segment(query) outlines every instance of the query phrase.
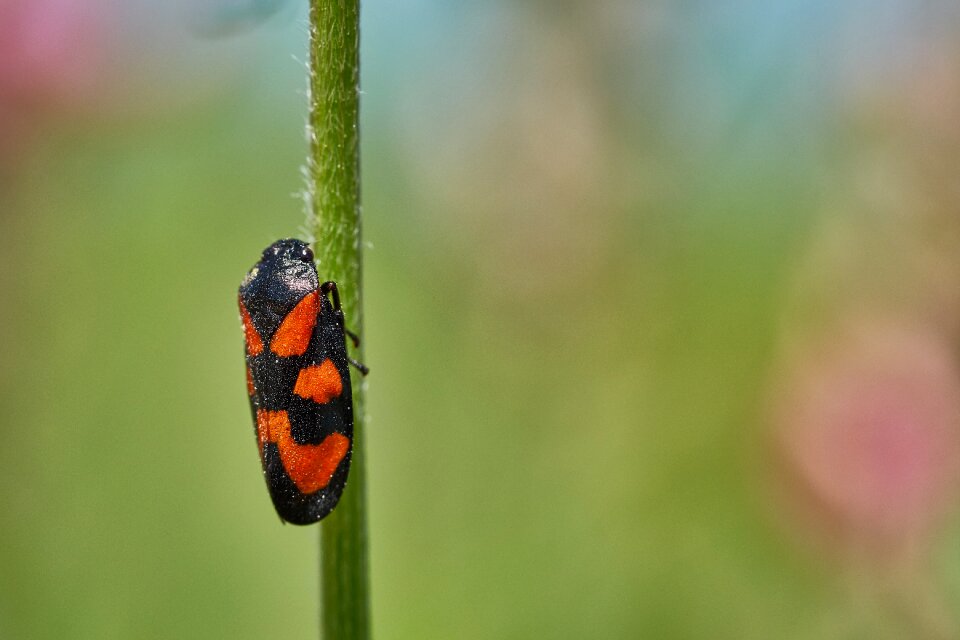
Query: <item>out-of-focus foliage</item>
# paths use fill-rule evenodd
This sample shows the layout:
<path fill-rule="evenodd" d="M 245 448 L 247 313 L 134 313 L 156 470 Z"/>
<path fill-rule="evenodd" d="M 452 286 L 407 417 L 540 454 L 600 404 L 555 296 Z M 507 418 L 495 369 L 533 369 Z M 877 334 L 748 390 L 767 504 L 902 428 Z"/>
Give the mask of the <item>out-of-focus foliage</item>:
<path fill-rule="evenodd" d="M 960 160 L 960 12 L 945 2 L 599 2 L 385 3 L 363 4 L 363 147 L 369 412 L 368 442 L 374 622 L 377 638 L 936 638 L 960 636 L 960 537 L 955 510 L 960 459 L 960 230 L 955 172 Z M 13 0 L 0 7 L 0 470 L 0 638 L 312 637 L 317 627 L 316 530 L 279 525 L 262 486 L 244 391 L 241 337 L 233 299 L 240 278 L 264 246 L 300 227 L 305 99 L 305 22 L 281 2 L 109 3 L 105 0 Z"/>

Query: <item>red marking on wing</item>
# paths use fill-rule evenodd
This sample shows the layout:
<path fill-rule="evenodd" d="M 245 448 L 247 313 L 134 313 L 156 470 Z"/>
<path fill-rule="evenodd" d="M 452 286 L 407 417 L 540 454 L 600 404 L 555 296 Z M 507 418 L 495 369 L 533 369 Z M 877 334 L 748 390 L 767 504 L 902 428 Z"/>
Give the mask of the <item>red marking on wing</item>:
<path fill-rule="evenodd" d="M 263 343 L 261 337 L 254 327 L 249 314 L 241 299 L 239 305 L 247 350 L 250 355 L 255 356 L 259 355 L 263 349 Z"/>
<path fill-rule="evenodd" d="M 316 290 L 305 296 L 286 316 L 271 340 L 270 348 L 272 352 L 281 357 L 298 356 L 303 354 L 308 346 L 316 323 L 319 300 L 319 294 Z"/>
<path fill-rule="evenodd" d="M 287 411 L 276 411 L 258 410 L 257 415 L 258 435 L 262 452 L 262 445 L 268 441 L 277 444 L 284 469 L 301 493 L 310 494 L 326 487 L 340 463 L 349 451 L 350 441 L 346 436 L 335 432 L 329 435 L 319 445 L 300 445 L 293 440 Z"/>
<path fill-rule="evenodd" d="M 310 399 L 319 404 L 325 404 L 342 393 L 343 386 L 341 376 L 330 359 L 325 359 L 321 365 L 308 366 L 300 370 L 294 389 L 294 393 L 303 398 Z"/>
<path fill-rule="evenodd" d="M 269 439 L 270 431 L 270 424 L 271 414 L 281 413 L 258 409 L 257 412 L 256 419 L 258 446 L 261 457 L 263 457 L 263 448 L 265 444 Z M 287 412 L 282 412 L 285 417 Z"/>

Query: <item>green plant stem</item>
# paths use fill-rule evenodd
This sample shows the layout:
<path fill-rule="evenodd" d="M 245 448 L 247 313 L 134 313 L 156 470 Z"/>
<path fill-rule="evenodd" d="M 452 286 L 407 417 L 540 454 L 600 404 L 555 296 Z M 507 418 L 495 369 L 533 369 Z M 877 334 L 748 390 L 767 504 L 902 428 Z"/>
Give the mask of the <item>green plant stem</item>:
<path fill-rule="evenodd" d="M 309 225 L 313 234 L 322 278 L 337 281 L 348 327 L 362 337 L 360 188 L 359 181 L 359 0 L 310 0 L 310 92 Z M 336 509 L 322 522 L 320 541 L 321 620 L 322 637 L 337 640 L 366 639 L 370 637 L 369 585 L 367 539 L 364 432 L 364 383 L 357 374 L 353 373 L 354 439 L 350 474 L 346 488 Z M 354 357 L 363 362 L 363 351 L 354 351 Z"/>

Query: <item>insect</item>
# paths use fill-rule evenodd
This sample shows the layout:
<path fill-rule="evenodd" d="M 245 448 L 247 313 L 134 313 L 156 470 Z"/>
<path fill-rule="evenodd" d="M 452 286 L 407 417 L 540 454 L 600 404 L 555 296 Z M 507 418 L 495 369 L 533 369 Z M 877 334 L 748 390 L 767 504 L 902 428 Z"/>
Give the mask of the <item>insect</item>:
<path fill-rule="evenodd" d="M 245 339 L 247 388 L 262 467 L 272 501 L 281 519 L 294 524 L 310 524 L 326 517 L 336 505 L 345 486 L 351 460 L 353 433 L 353 406 L 348 364 L 352 364 L 366 375 L 367 369 L 346 356 L 346 335 L 358 343 L 355 335 L 345 329 L 337 285 L 333 282 L 320 283 L 311 249 L 301 240 L 285 239 L 271 244 L 244 278 L 239 289 L 239 308 Z"/>

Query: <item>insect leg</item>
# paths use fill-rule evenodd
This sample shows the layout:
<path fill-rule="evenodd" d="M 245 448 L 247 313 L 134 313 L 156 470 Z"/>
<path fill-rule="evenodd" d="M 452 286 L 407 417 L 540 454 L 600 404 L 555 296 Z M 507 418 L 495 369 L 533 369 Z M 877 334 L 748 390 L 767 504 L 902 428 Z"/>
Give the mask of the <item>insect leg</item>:
<path fill-rule="evenodd" d="M 366 376 L 369 372 L 369 368 L 363 364 L 353 359 L 348 356 L 347 359 L 348 363 L 356 368 L 362 375 Z"/>
<path fill-rule="evenodd" d="M 320 289 L 321 295 L 331 294 L 334 309 L 341 327 L 344 325 L 344 318 L 342 310 L 337 286 L 334 281 L 326 281 L 320 285 Z M 366 376 L 369 372 L 369 368 L 357 361 L 348 357 L 348 362 L 358 370 L 362 375 Z M 345 334 L 351 338 L 355 348 L 359 347 L 360 341 L 359 337 L 353 332 L 348 329 L 344 328 Z"/>

